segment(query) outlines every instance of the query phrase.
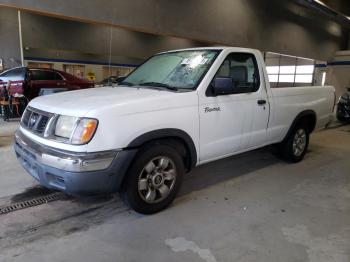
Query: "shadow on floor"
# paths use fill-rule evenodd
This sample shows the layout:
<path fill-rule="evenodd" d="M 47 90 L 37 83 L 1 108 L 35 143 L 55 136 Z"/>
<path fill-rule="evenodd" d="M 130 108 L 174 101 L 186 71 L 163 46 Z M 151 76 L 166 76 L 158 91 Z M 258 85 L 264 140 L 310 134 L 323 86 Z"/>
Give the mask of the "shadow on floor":
<path fill-rule="evenodd" d="M 14 202 L 20 202 L 36 198 L 44 196 L 52 193 L 57 192 L 38 185 L 39 186 L 36 186 L 28 188 L 23 192 L 17 194 L 11 197 L 11 201 Z"/>
<path fill-rule="evenodd" d="M 239 177 L 252 172 L 258 172 L 259 170 L 282 161 L 274 155 L 269 147 L 234 156 L 213 162 L 196 168 L 185 177 L 180 194 L 182 196 L 190 193 L 194 191 L 200 190 L 231 179 Z"/>

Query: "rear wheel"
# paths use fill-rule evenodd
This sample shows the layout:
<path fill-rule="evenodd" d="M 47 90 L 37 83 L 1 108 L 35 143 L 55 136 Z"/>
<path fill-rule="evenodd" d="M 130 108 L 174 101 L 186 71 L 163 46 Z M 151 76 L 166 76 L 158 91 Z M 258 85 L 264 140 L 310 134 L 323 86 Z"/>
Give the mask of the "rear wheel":
<path fill-rule="evenodd" d="M 127 175 L 122 194 L 124 199 L 135 211 L 145 214 L 150 214 L 158 212 L 170 205 L 175 198 L 182 182 L 182 178 L 185 171 L 183 161 L 179 153 L 172 147 L 168 145 L 158 144 L 153 144 L 142 148 L 140 152 L 133 162 Z"/>
<path fill-rule="evenodd" d="M 309 132 L 305 125 L 297 125 L 291 132 L 286 140 L 280 144 L 280 151 L 282 155 L 287 161 L 295 163 L 301 161 L 304 157 L 306 153 L 308 147 L 309 141 Z"/>

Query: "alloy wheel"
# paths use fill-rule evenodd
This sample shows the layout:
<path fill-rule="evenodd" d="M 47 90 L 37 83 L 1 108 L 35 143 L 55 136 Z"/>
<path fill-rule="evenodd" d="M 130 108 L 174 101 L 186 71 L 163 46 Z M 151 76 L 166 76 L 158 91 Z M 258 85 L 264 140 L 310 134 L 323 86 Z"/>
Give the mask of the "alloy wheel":
<path fill-rule="evenodd" d="M 304 151 L 306 146 L 307 140 L 307 135 L 305 129 L 298 129 L 296 133 L 295 134 L 293 141 L 293 154 L 298 157 L 303 154 Z"/>
<path fill-rule="evenodd" d="M 174 187 L 176 179 L 177 174 L 175 164 L 170 158 L 163 156 L 158 157 L 154 158 L 145 165 L 141 172 L 139 176 L 138 183 L 138 192 L 141 198 L 146 202 L 150 204 L 154 204 L 159 202 L 163 200 L 170 194 Z"/>

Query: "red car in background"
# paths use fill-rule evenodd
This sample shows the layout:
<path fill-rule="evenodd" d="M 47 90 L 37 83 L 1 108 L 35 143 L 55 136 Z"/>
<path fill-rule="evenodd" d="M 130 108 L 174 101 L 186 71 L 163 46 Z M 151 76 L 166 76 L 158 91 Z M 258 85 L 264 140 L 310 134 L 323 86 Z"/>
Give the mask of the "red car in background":
<path fill-rule="evenodd" d="M 51 69 L 32 68 L 22 67 L 18 67 L 5 71 L 0 74 L 0 114 L 5 121 L 7 121 L 12 117 L 17 117 L 21 115 L 29 101 L 37 96 L 72 90 L 76 90 L 94 87 L 94 82 L 84 80 L 62 71 Z"/>
<path fill-rule="evenodd" d="M 32 68 L 22 67 L 18 67 L 6 71 L 0 74 L 0 93 L 7 93 L 12 96 L 16 94 L 23 95 L 29 100 L 43 94 L 82 89 L 94 87 L 94 83 L 74 76 L 62 71 L 51 69 Z"/>

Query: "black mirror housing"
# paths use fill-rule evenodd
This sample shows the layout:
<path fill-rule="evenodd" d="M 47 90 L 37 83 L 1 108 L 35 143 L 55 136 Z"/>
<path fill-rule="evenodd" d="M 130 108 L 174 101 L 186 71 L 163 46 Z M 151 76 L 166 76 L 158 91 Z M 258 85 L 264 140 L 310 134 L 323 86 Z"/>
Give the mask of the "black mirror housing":
<path fill-rule="evenodd" d="M 234 83 L 232 78 L 224 77 L 216 77 L 213 82 L 212 85 L 213 94 L 217 96 L 222 95 L 233 94 L 234 92 Z"/>

